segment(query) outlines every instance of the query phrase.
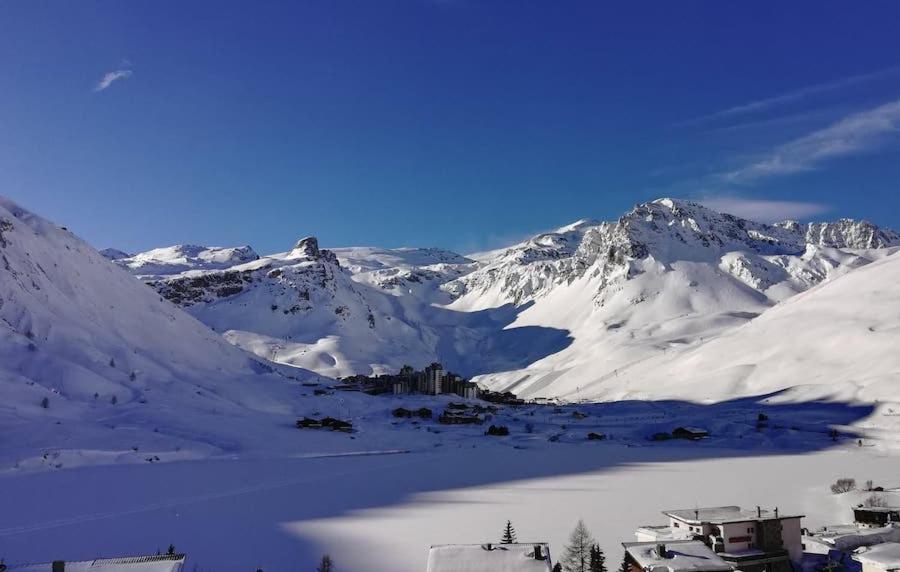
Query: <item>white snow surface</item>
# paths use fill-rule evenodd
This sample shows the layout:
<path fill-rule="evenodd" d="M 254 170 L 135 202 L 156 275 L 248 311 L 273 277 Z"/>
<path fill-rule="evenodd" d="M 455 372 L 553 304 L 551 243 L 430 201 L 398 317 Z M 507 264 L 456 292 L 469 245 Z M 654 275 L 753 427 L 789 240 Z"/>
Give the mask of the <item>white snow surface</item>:
<path fill-rule="evenodd" d="M 446 545 L 434 546 L 429 550 L 426 572 L 549 572 L 552 566 L 548 546 L 544 543 L 520 543 L 500 544 L 492 543 L 475 545 Z M 535 547 L 540 547 L 542 559 L 535 559 Z"/>

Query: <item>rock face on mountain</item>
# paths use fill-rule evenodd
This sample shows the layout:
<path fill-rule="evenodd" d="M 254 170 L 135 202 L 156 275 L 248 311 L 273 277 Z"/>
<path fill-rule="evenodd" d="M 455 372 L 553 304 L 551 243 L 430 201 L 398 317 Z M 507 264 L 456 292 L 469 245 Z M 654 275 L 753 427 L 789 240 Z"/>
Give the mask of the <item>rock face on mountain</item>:
<path fill-rule="evenodd" d="M 664 264 L 680 261 L 693 261 L 719 265 L 748 283 L 760 286 L 794 280 L 796 288 L 803 289 L 827 277 L 820 265 L 798 268 L 796 262 L 803 257 L 814 258 L 817 247 L 846 250 L 877 249 L 900 245 L 900 235 L 867 222 L 843 219 L 835 223 L 816 223 L 802 224 L 792 221 L 770 225 L 752 222 L 727 214 L 719 213 L 695 203 L 670 199 L 660 199 L 649 203 L 638 205 L 615 223 L 584 221 L 533 238 L 507 249 L 477 270 L 446 285 L 447 290 L 466 300 L 457 307 L 481 307 L 503 303 L 521 304 L 536 299 L 561 284 L 568 284 L 589 272 L 606 277 L 600 288 L 615 278 L 629 279 L 639 270 L 634 262 L 649 259 Z M 724 259 L 728 253 L 740 253 Z"/>
<path fill-rule="evenodd" d="M 203 268 L 221 249 L 170 247 L 164 255 L 137 254 L 128 260 L 191 260 L 191 270 L 143 278 L 163 296 L 180 305 L 234 343 L 265 358 L 334 375 L 392 370 L 407 362 L 419 365 L 437 359 L 465 374 L 481 374 L 480 381 L 493 388 L 544 397 L 593 398 L 608 395 L 604 379 L 657 354 L 704 342 L 742 325 L 794 295 L 891 254 L 900 243 L 900 235 L 867 222 L 843 219 L 833 223 L 755 223 L 687 201 L 661 199 L 636 206 L 616 221 L 582 220 L 501 250 L 469 258 L 437 249 L 321 248 L 314 236 L 301 239 L 288 252 Z M 117 260 L 139 275 L 142 266 Z"/>

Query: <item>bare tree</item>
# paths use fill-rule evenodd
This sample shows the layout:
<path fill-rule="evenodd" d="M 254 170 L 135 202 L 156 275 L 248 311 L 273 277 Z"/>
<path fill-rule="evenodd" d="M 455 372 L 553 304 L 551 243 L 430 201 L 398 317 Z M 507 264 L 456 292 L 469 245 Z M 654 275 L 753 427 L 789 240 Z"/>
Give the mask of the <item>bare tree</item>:
<path fill-rule="evenodd" d="M 864 506 L 869 508 L 876 507 L 885 507 L 889 505 L 886 500 L 882 495 L 873 494 L 864 500 Z"/>
<path fill-rule="evenodd" d="M 579 520 L 571 535 L 562 560 L 564 569 L 568 572 L 589 572 L 591 549 L 595 543 L 594 539 L 582 520 Z"/>
<path fill-rule="evenodd" d="M 837 494 L 848 492 L 852 490 L 856 489 L 856 483 L 855 479 L 849 478 L 839 478 L 835 483 L 831 485 L 831 489 L 832 493 Z"/>

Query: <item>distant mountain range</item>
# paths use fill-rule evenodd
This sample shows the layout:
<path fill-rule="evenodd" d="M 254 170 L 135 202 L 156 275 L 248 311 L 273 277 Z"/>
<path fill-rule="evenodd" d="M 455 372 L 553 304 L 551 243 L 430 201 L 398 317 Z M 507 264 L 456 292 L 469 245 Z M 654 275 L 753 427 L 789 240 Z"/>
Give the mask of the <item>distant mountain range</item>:
<path fill-rule="evenodd" d="M 131 255 L 108 249 L 104 254 L 236 345 L 266 359 L 332 376 L 392 371 L 407 363 L 418 366 L 437 360 L 493 389 L 512 391 L 523 396 L 589 400 L 665 396 L 720 399 L 798 386 L 815 386 L 814 394 L 870 399 L 900 395 L 887 380 L 900 369 L 900 361 L 882 343 L 899 341 L 896 329 L 882 321 L 882 313 L 899 287 L 893 277 L 900 235 L 867 222 L 844 219 L 829 223 L 756 223 L 681 200 L 662 199 L 638 205 L 615 222 L 583 220 L 499 250 L 468 257 L 440 249 L 321 248 L 313 236 L 302 239 L 286 252 L 261 257 L 248 246 L 227 248 L 180 245 Z M 879 376 L 860 375 L 857 356 L 879 353 Z M 846 352 L 824 355 L 820 348 L 847 343 Z M 853 327 L 836 318 L 848 313 L 857 318 Z"/>

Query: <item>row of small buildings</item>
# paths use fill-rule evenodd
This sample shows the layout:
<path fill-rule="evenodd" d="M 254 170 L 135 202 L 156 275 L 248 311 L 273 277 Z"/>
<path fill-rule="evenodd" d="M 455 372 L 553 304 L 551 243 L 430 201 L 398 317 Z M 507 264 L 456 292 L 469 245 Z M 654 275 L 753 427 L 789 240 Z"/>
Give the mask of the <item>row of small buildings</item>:
<path fill-rule="evenodd" d="M 745 510 L 738 506 L 715 507 L 662 511 L 668 522 L 664 524 L 643 526 L 635 530 L 636 541 L 622 543 L 625 553 L 623 566 L 631 572 L 900 572 L 900 508 L 880 507 L 855 507 L 853 523 L 811 531 L 802 527 L 803 515 L 760 508 Z M 552 572 L 553 564 L 547 542 L 532 543 L 436 546 L 430 549 L 426 572 Z"/>

